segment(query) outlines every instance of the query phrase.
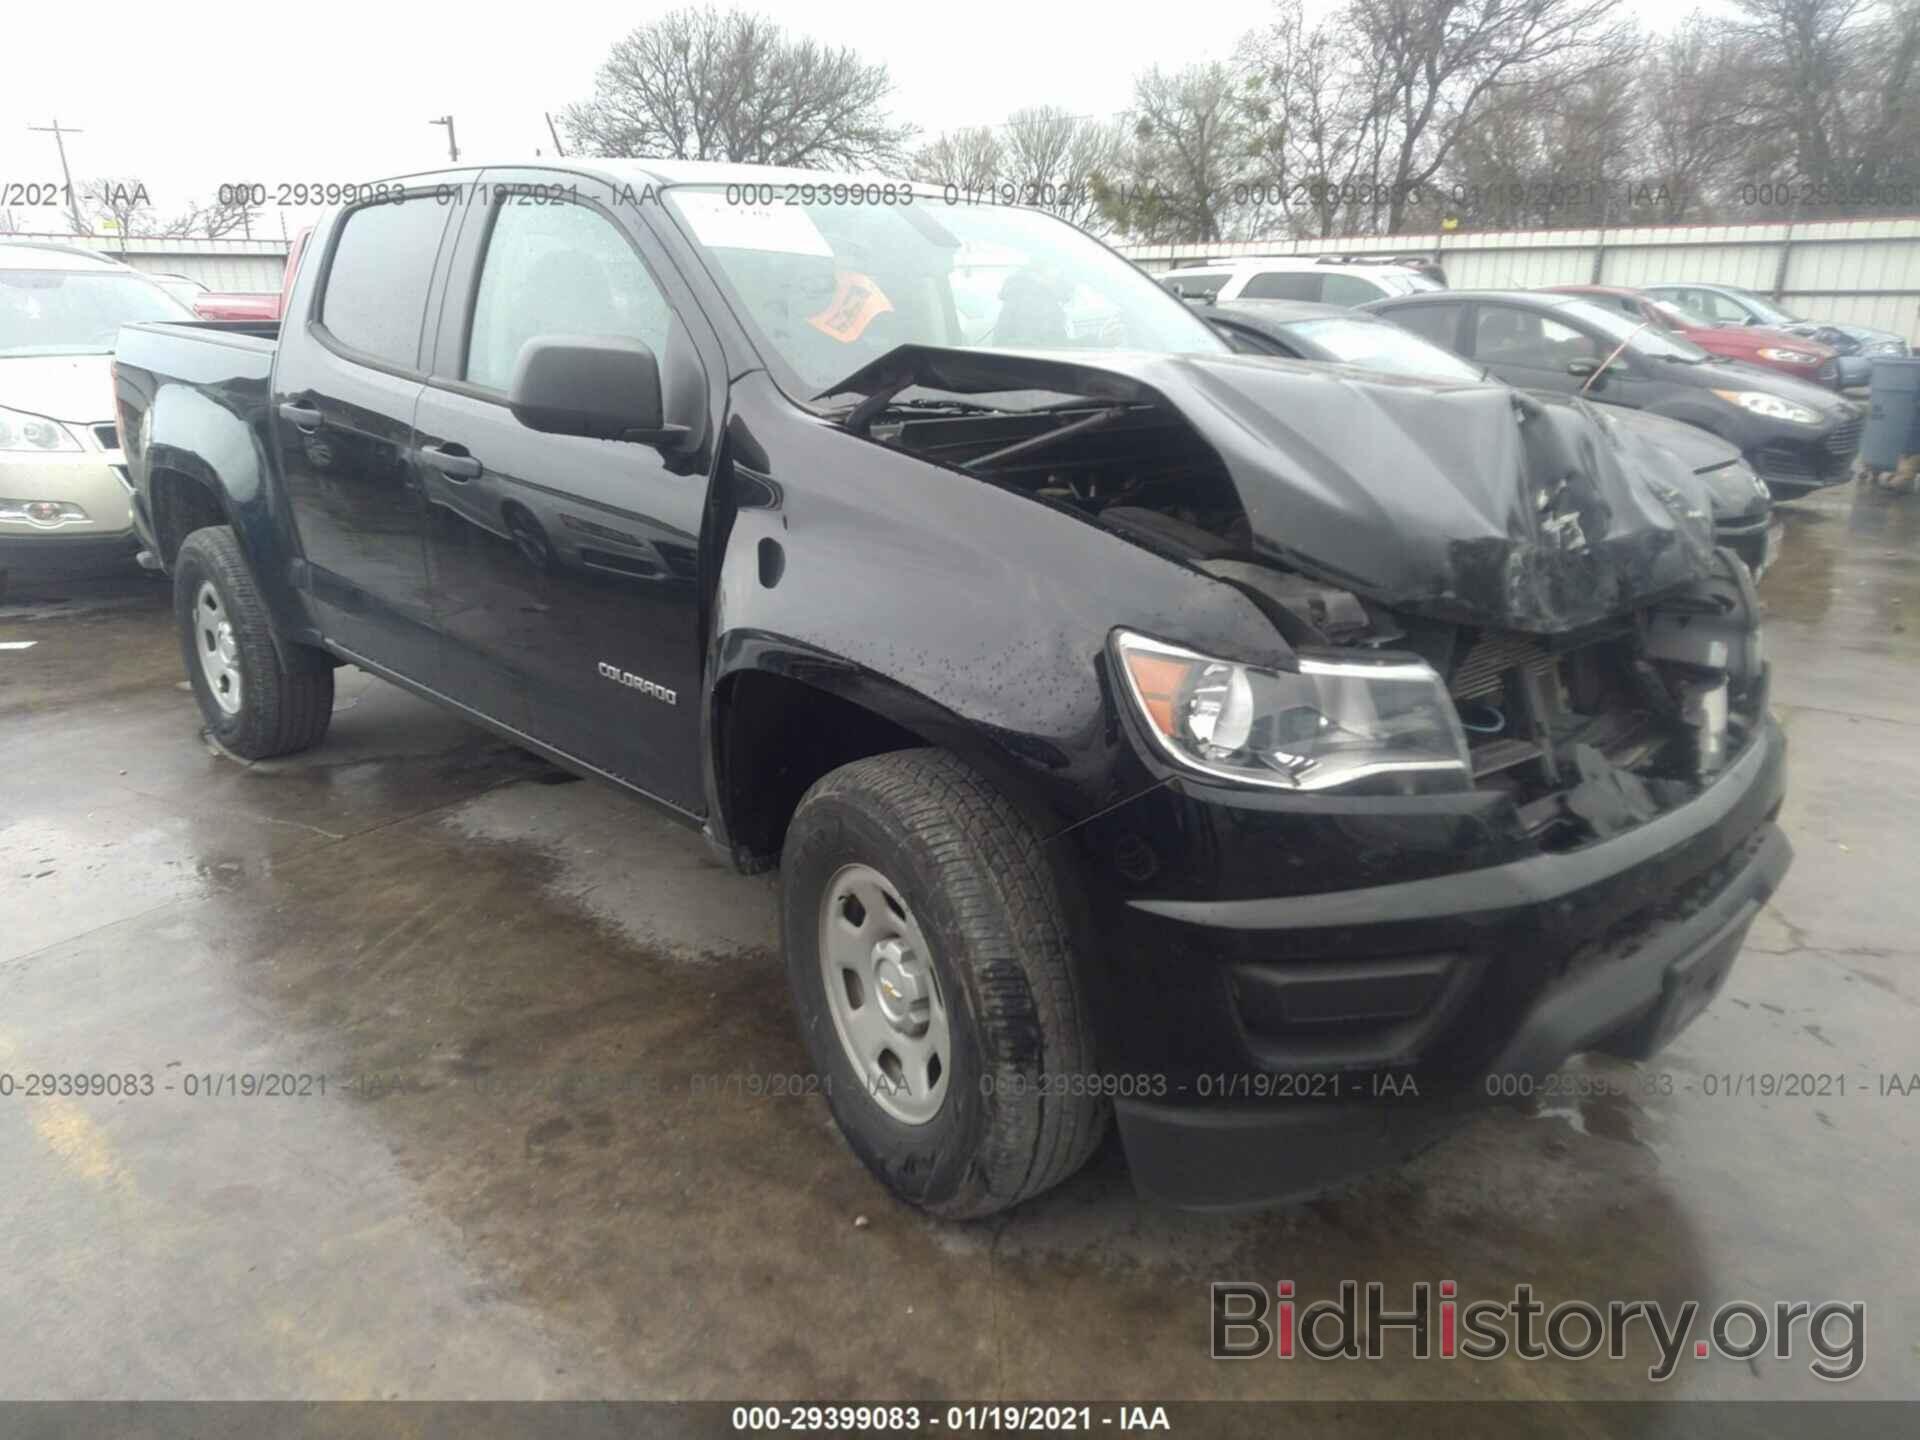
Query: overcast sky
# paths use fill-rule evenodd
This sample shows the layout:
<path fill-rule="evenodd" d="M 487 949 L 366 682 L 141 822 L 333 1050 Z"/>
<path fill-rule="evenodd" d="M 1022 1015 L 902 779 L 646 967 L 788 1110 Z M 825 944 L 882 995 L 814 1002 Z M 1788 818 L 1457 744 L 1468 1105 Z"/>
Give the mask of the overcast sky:
<path fill-rule="evenodd" d="M 99 176 L 140 177 L 163 217 L 210 199 L 221 182 L 347 182 L 403 173 L 445 160 L 445 132 L 429 118 L 452 112 L 465 160 L 552 153 L 542 113 L 590 95 L 595 70 L 616 38 L 665 8 L 570 0 L 508 6 L 414 6 L 326 0 L 314 5 L 122 3 L 118 0 L 15 0 L 4 26 L 5 75 L 0 77 L 0 185 L 59 178 L 53 136 L 27 130 L 54 120 L 83 131 L 66 141 L 76 183 Z M 926 132 L 997 121 L 1024 104 L 1051 103 L 1081 114 L 1109 115 L 1126 108 L 1137 71 L 1227 56 L 1238 36 L 1268 19 L 1272 0 L 1216 0 L 1190 7 L 1087 8 L 1011 0 L 971 0 L 950 7 L 921 0 L 811 0 L 807 5 L 752 5 L 797 30 L 887 63 L 895 82 L 894 113 Z M 21 229 L 65 229 L 56 211 L 11 209 Z M 1657 0 L 1631 0 L 1649 24 L 1673 16 L 1677 7 Z M 261 217 L 269 234 L 279 231 L 279 215 L 270 207 Z"/>

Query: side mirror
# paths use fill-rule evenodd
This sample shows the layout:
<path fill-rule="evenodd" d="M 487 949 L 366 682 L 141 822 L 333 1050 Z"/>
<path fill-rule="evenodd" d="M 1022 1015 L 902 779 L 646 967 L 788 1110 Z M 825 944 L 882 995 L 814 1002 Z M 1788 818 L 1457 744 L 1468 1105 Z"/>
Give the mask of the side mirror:
<path fill-rule="evenodd" d="M 508 405 L 515 418 L 528 428 L 543 432 L 631 442 L 674 448 L 690 435 L 688 427 L 664 423 L 663 399 L 657 359 L 649 347 L 638 341 L 606 337 L 542 336 L 526 341 L 518 355 L 509 385 Z"/>
<path fill-rule="evenodd" d="M 1593 375 L 1600 367 L 1595 359 L 1582 357 L 1571 360 L 1566 367 L 1568 375 L 1578 378 L 1582 378 Z"/>

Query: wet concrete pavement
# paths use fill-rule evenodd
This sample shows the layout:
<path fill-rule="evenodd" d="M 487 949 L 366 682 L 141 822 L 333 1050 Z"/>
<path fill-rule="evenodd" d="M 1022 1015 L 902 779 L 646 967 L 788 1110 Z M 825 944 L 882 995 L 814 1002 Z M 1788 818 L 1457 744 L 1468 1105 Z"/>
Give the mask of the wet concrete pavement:
<path fill-rule="evenodd" d="M 202 740 L 159 583 L 32 586 L 1 609 L 0 676 L 0 1075 L 75 1072 L 155 1077 L 152 1095 L 0 1099 L 0 1397 L 1342 1398 L 1647 1398 L 1651 1345 L 1640 1332 L 1626 1361 L 1412 1361 L 1399 1337 L 1378 1364 L 1208 1360 L 1208 1281 L 1293 1279 L 1303 1300 L 1373 1279 L 1403 1304 L 1415 1281 L 1458 1280 L 1463 1300 L 1533 1285 L 1542 1299 L 1863 1300 L 1866 1363 L 1849 1396 L 1920 1397 L 1920 1095 L 1881 1095 L 1876 1077 L 1920 1072 L 1920 565 L 1920 500 L 1847 489 L 1785 508 L 1786 551 L 1765 583 L 1778 708 L 1795 748 L 1785 823 L 1799 858 L 1716 1005 L 1651 1066 L 1579 1065 L 1637 1092 L 1491 1112 L 1413 1165 L 1308 1205 L 1230 1219 L 1165 1212 L 1136 1201 L 1112 1145 L 1081 1178 L 1011 1216 L 975 1226 L 938 1223 L 893 1203 L 854 1161 L 817 1096 L 787 1093 L 803 1067 L 775 947 L 775 882 L 719 869 L 697 837 L 599 785 L 575 781 L 392 688 L 345 670 L 331 737 L 312 755 L 245 767 Z M 1832 1397 L 1797 1359 L 1683 1361 L 1661 1398 Z M 1846 1076 L 1846 1093 L 1783 1099 L 1724 1093 L 1752 1073 Z M 228 1094 L 226 1076 L 293 1076 L 294 1096 Z"/>

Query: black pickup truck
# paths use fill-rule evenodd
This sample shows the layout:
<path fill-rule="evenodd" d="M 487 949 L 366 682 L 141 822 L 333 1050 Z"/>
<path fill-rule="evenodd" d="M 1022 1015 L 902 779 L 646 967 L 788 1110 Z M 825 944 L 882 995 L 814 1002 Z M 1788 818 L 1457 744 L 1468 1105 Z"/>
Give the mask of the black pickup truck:
<path fill-rule="evenodd" d="M 781 868 L 784 952 L 796 1015 L 835 1115 L 858 1155 L 903 1198 L 948 1217 L 994 1213 L 1072 1175 L 1115 1116 L 1139 1188 L 1184 1206 L 1241 1206 L 1304 1193 L 1411 1153 L 1490 1095 L 1513 1094 L 1578 1051 L 1647 1057 L 1715 994 L 1791 855 L 1777 824 L 1785 772 L 1749 572 L 1712 543 L 1707 497 L 1685 464 L 1579 402 L 1236 354 L 1186 307 L 1112 252 L 1051 217 L 880 180 L 661 162 L 563 162 L 409 176 L 377 187 L 315 229 L 281 326 L 130 325 L 116 353 L 117 399 L 143 540 L 172 575 L 185 664 L 209 732 L 239 756 L 281 755 L 322 740 L 337 665 L 354 664 L 666 808 L 740 869 Z"/>

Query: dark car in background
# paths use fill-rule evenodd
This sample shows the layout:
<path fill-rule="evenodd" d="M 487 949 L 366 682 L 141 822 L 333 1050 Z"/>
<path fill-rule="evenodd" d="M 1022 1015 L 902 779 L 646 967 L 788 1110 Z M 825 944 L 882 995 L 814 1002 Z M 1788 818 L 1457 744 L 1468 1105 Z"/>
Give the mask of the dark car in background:
<path fill-rule="evenodd" d="M 1249 301 L 1196 309 L 1239 352 L 1359 366 L 1417 379 L 1447 383 L 1480 383 L 1483 371 L 1416 334 L 1383 319 L 1338 306 L 1284 301 Z M 1777 531 L 1771 527 L 1770 492 L 1733 445 L 1699 428 L 1647 412 L 1601 404 L 1598 408 L 1610 423 L 1640 434 L 1678 456 L 1710 488 L 1716 542 L 1734 551 L 1759 576 L 1769 564 Z"/>
<path fill-rule="evenodd" d="M 1896 333 L 1871 327 L 1806 318 L 1794 314 L 1769 297 L 1745 288 L 1696 282 L 1666 282 L 1642 287 L 1648 294 L 1680 304 L 1724 326 L 1760 326 L 1813 339 L 1834 349 L 1840 356 L 1842 386 L 1853 389 L 1869 384 L 1873 357 L 1902 358 L 1912 354 L 1908 340 Z"/>
<path fill-rule="evenodd" d="M 1694 343 L 1714 355 L 1752 365 L 1836 390 L 1843 386 L 1839 352 L 1817 340 L 1764 326 L 1733 326 L 1720 324 L 1673 301 L 1632 288 L 1591 285 L 1544 286 L 1551 293 L 1576 295 L 1603 306 L 1618 310 L 1636 323 L 1645 321 Z"/>
<path fill-rule="evenodd" d="M 1583 298 L 1540 291 L 1453 291 L 1390 298 L 1365 307 L 1476 363 L 1513 386 L 1576 395 L 1691 423 L 1734 443 L 1777 498 L 1788 498 L 1849 480 L 1864 425 L 1865 408 L 1817 386 L 1715 356 L 1680 337 Z"/>

